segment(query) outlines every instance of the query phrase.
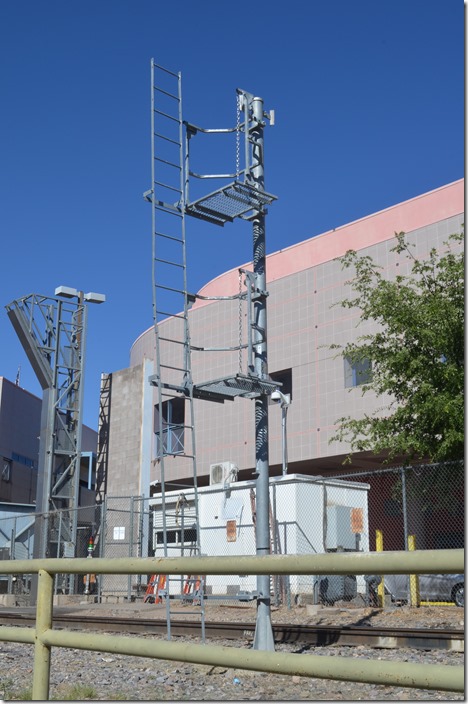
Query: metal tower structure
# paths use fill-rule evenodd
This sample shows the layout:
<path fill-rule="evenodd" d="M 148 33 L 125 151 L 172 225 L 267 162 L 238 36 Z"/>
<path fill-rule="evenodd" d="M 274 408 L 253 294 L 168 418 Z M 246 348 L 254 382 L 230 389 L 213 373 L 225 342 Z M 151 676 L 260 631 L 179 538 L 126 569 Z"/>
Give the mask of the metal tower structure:
<path fill-rule="evenodd" d="M 60 287 L 55 290 L 56 297 L 48 297 L 37 294 L 31 294 L 12 302 L 6 306 L 8 315 L 43 390 L 39 452 L 34 550 L 34 557 L 75 557 L 77 532 L 82 428 L 82 414 L 87 316 L 85 301 L 100 303 L 105 301 L 104 295 L 78 291 L 67 287 Z M 65 592 L 74 593 L 74 576 L 63 575 L 62 588 Z"/>
<path fill-rule="evenodd" d="M 183 120 L 181 74 L 173 73 L 151 60 L 151 77 L 152 187 L 143 195 L 152 205 L 153 277 L 153 315 L 155 331 L 156 370 L 149 382 L 157 388 L 158 403 L 155 426 L 161 486 L 165 555 L 167 551 L 165 512 L 165 456 L 182 455 L 191 463 L 198 525 L 196 456 L 193 400 L 198 399 L 221 402 L 239 397 L 255 399 L 255 422 L 257 497 L 256 552 L 261 555 L 270 553 L 268 435 L 268 397 L 279 385 L 268 376 L 267 353 L 266 269 L 265 226 L 266 207 L 277 198 L 264 190 L 263 135 L 266 117 L 274 125 L 274 113 L 263 112 L 263 99 L 237 88 L 237 125 L 226 129 L 204 129 Z M 245 290 L 233 296 L 210 297 L 210 301 L 244 299 L 247 305 L 248 342 L 237 347 L 216 348 L 217 351 L 247 350 L 247 372 L 194 384 L 191 369 L 191 350 L 215 352 L 215 348 L 192 347 L 190 337 L 188 309 L 197 298 L 207 298 L 187 292 L 186 223 L 187 215 L 221 226 L 238 218 L 251 222 L 253 229 L 253 271 L 243 271 Z M 236 171 L 228 174 L 199 174 L 190 169 L 190 151 L 192 139 L 198 134 L 236 133 Z M 257 618 L 254 648 L 274 651 L 270 612 L 270 576 L 257 576 Z M 200 198 L 190 201 L 190 186 L 194 179 L 230 180 L 228 184 Z M 167 318 L 163 335 L 158 323 Z M 164 300 L 163 308 L 159 303 L 160 298 Z"/>

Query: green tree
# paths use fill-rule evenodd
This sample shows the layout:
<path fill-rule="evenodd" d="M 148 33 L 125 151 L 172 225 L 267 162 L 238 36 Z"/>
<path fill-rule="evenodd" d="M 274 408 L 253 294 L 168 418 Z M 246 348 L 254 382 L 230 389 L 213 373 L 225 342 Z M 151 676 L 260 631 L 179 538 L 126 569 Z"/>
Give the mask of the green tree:
<path fill-rule="evenodd" d="M 408 461 L 424 459 L 434 462 L 464 458 L 464 266 L 463 233 L 451 235 L 442 253 L 433 248 L 425 260 L 416 260 L 403 233 L 395 233 L 396 244 L 392 251 L 411 260 L 411 273 L 388 281 L 370 256 L 361 256 L 354 251 L 348 251 L 341 260 L 344 268 L 354 268 L 354 276 L 348 283 L 354 295 L 338 304 L 346 308 L 357 308 L 360 312 L 360 321 L 374 321 L 377 332 L 362 335 L 355 341 L 344 346 L 332 345 L 358 368 L 365 368 L 367 360 L 371 363 L 371 378 L 360 387 L 364 394 L 372 390 L 379 396 L 390 396 L 392 400 L 377 411 L 362 418 L 343 417 L 338 420 L 339 429 L 332 440 L 346 440 L 354 451 L 388 452 L 388 461 L 398 457 Z"/>

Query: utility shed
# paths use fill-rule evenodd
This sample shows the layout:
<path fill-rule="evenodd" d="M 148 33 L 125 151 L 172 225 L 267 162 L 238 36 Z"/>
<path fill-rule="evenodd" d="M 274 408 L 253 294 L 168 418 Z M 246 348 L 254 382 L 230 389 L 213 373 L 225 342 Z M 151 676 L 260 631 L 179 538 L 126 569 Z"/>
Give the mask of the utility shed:
<path fill-rule="evenodd" d="M 341 551 L 369 551 L 368 514 L 368 498 L 369 484 L 296 474 L 270 479 L 270 500 L 271 552 L 279 554 L 314 554 Z M 205 589 L 208 595 L 236 595 L 256 591 L 256 576 L 235 575 L 235 555 L 255 555 L 255 519 L 256 505 L 254 480 L 238 482 L 226 480 L 198 489 L 199 527 L 195 521 L 194 489 L 165 492 L 166 516 L 166 539 L 168 556 L 190 555 L 195 546 L 198 532 L 202 556 L 233 556 L 233 576 L 207 576 Z M 149 503 L 153 518 L 153 551 L 156 556 L 164 555 L 162 500 L 160 496 L 154 496 Z M 290 575 L 289 590 L 293 595 L 313 592 L 318 577 L 305 575 Z M 365 584 L 362 577 L 358 577 L 358 591 L 365 593 Z M 171 590 L 178 591 L 176 584 Z"/>

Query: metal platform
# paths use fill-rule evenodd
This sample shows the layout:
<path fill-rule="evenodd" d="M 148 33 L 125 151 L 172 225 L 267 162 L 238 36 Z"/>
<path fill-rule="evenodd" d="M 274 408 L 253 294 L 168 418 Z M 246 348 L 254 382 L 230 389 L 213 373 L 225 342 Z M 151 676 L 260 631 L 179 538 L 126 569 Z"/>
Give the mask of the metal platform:
<path fill-rule="evenodd" d="M 226 400 L 233 400 L 237 397 L 252 398 L 271 394 L 278 386 L 278 382 L 269 381 L 252 376 L 237 374 L 237 375 L 209 381 L 194 385 L 193 390 L 193 397 L 201 399 L 223 402 Z"/>
<path fill-rule="evenodd" d="M 263 206 L 271 204 L 278 197 L 259 190 L 252 186 L 242 182 L 235 181 L 193 202 L 186 205 L 186 214 L 194 216 L 222 226 L 227 222 L 231 222 L 235 219 L 253 210 L 260 210 Z"/>

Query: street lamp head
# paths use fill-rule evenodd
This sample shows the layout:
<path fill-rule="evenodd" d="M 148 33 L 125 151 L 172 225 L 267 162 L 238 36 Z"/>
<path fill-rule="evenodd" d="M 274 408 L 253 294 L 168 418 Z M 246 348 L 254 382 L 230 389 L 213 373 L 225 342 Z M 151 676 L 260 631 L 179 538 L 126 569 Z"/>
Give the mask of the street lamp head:
<path fill-rule="evenodd" d="M 74 298 L 79 296 L 79 291 L 75 288 L 73 288 L 65 286 L 60 286 L 55 289 L 55 295 L 58 296 L 69 298 Z"/>
<path fill-rule="evenodd" d="M 106 302 L 106 298 L 105 294 L 102 294 L 93 292 L 89 292 L 89 293 L 84 294 L 84 299 L 85 301 L 94 303 L 99 304 Z"/>
<path fill-rule="evenodd" d="M 67 298 L 78 298 L 82 295 L 85 302 L 100 304 L 106 302 L 106 296 L 103 294 L 93 292 L 89 292 L 84 294 L 80 291 L 78 289 L 64 286 L 60 286 L 55 289 L 55 295 Z"/>

